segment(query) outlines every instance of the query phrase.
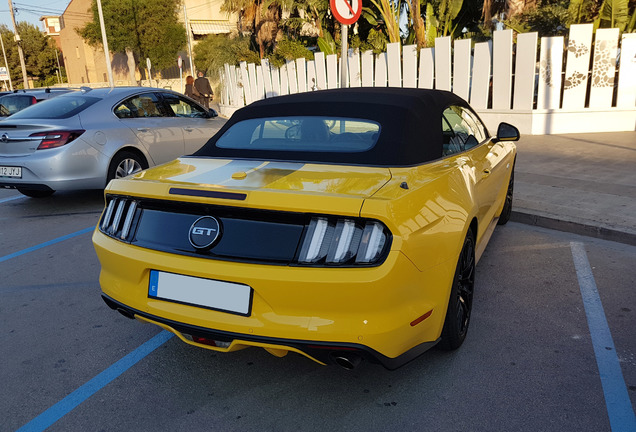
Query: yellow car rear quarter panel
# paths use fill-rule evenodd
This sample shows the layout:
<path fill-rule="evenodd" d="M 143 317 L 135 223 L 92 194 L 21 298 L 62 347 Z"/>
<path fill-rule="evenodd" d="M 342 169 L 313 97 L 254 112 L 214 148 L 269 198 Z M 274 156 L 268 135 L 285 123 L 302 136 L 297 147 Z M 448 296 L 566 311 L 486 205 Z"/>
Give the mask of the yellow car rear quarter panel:
<path fill-rule="evenodd" d="M 400 238 L 400 242 L 397 246 L 414 264 L 419 270 L 425 270 L 450 261 L 455 265 L 467 230 L 471 220 L 476 211 L 472 183 L 463 173 L 463 168 L 457 162 L 447 161 L 410 168 L 391 168 L 392 180 L 370 199 L 365 200 L 361 213 L 361 217 L 374 217 L 384 221 L 395 236 Z M 404 189 L 403 182 L 407 185 L 408 189 Z"/>

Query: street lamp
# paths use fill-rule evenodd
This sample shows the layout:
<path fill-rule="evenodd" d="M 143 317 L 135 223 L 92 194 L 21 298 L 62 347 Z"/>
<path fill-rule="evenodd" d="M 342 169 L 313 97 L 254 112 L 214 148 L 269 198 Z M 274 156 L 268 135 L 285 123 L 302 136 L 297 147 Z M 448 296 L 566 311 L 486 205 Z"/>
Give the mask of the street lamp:
<path fill-rule="evenodd" d="M 112 70 L 106 34 L 102 9 L 101 0 L 97 0 L 98 13 L 99 17 L 103 43 L 106 65 L 110 88 L 114 88 L 114 84 Z"/>

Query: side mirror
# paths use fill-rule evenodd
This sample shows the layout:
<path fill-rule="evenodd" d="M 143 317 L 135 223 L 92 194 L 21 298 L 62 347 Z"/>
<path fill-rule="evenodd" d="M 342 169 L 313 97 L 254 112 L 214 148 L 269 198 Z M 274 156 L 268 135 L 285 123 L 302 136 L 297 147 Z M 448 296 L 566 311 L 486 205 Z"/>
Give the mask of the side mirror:
<path fill-rule="evenodd" d="M 218 113 L 214 110 L 215 109 L 209 108 L 208 112 L 209 116 L 209 118 L 213 118 L 218 117 Z"/>
<path fill-rule="evenodd" d="M 499 124 L 497 131 L 497 135 L 495 138 L 495 142 L 502 141 L 518 141 L 520 137 L 520 133 L 516 127 L 507 123 L 503 122 Z"/>

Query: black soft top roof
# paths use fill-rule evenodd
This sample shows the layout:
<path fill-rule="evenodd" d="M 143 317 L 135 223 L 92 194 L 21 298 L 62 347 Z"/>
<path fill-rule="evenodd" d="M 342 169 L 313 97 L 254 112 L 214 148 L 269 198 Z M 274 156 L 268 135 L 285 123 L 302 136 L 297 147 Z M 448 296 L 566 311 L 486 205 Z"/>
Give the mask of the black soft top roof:
<path fill-rule="evenodd" d="M 442 112 L 450 105 L 469 106 L 464 100 L 451 92 L 436 90 L 401 88 L 350 88 L 309 92 L 260 100 L 236 111 L 219 132 L 213 136 L 194 156 L 277 160 L 379 166 L 410 166 L 442 158 Z M 381 125 L 380 135 L 375 146 L 365 152 L 333 153 L 302 151 L 279 151 L 218 148 L 215 142 L 234 124 L 247 119 L 275 117 L 282 116 L 329 116 L 373 120 Z"/>

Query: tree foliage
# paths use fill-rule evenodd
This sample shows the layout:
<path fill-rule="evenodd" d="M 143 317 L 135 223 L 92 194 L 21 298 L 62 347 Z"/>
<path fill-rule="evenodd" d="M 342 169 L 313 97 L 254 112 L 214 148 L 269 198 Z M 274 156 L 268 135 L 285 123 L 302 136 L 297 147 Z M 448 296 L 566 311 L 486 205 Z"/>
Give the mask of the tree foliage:
<path fill-rule="evenodd" d="M 629 8 L 629 4 L 628 0 L 604 0 L 600 8 L 599 14 L 596 25 L 603 25 L 607 27 L 618 28 L 622 31 L 624 31 L 630 20 Z M 631 22 L 634 21 L 632 16 Z M 633 11 L 631 15 L 635 15 Z M 631 30 L 633 30 L 633 24 Z"/>
<path fill-rule="evenodd" d="M 209 35 L 197 44 L 193 49 L 194 62 L 197 70 L 205 70 L 207 75 L 214 79 L 218 78 L 219 72 L 224 66 L 224 64 L 237 65 L 242 61 L 250 63 L 260 63 L 260 59 L 259 54 L 252 49 L 250 38 L 246 37 L 242 37 L 230 38 L 225 35 Z"/>
<path fill-rule="evenodd" d="M 57 62 L 56 56 L 57 52 L 52 41 L 35 26 L 26 22 L 18 22 L 17 27 L 20 37 L 26 64 L 27 76 L 36 78 L 35 85 L 46 85 L 56 76 Z M 14 33 L 5 25 L 1 25 L 0 30 L 7 55 L 7 60 L 11 76 L 12 83 L 14 87 L 23 86 L 23 77 L 17 48 L 17 44 L 14 39 Z M 4 59 L 2 59 L 2 66 L 4 66 Z"/>
<path fill-rule="evenodd" d="M 521 32 L 537 31 L 540 36 L 546 36 L 565 35 L 570 25 L 582 23 L 593 23 L 595 28 L 602 27 L 615 27 L 623 31 L 634 31 L 634 13 L 636 9 L 636 2 L 632 2 L 631 7 L 629 0 L 571 0 L 567 3 L 554 0 L 538 0 L 526 8 L 520 13 L 505 20 L 505 24 L 516 31 Z"/>
<path fill-rule="evenodd" d="M 567 29 L 571 22 L 570 14 L 568 10 L 568 4 L 558 3 L 539 2 L 536 7 L 532 7 L 527 9 L 510 19 L 503 20 L 506 25 L 518 32 L 529 32 L 534 31 L 538 32 L 540 37 L 545 36 L 549 36 L 566 35 Z"/>
<path fill-rule="evenodd" d="M 371 50 L 376 53 L 385 51 L 387 42 L 415 43 L 419 46 L 434 46 L 434 39 L 439 36 L 470 37 L 477 41 L 489 40 L 491 36 L 493 24 L 503 16 L 505 25 L 520 32 L 537 31 L 543 36 L 563 35 L 571 23 L 596 22 L 596 27 L 618 26 L 632 32 L 636 24 L 634 16 L 636 0 L 412 0 L 371 0 L 364 3 L 361 17 L 349 33 L 349 47 L 362 51 Z M 325 54 L 338 54 L 340 50 L 340 25 L 331 14 L 328 0 L 224 0 L 224 10 L 238 12 L 241 18 L 243 32 L 252 32 L 251 40 L 246 38 L 209 37 L 195 49 L 197 66 L 201 60 L 213 75 L 225 63 L 236 64 L 240 61 L 257 62 L 266 56 L 274 66 L 299 57 L 312 58 L 306 47 L 314 46 Z M 314 36 L 308 37 L 303 31 L 309 23 L 315 29 Z M 265 23 L 271 27 L 263 34 Z"/>
<path fill-rule="evenodd" d="M 102 0 L 102 6 L 109 49 L 112 53 L 123 53 L 129 50 L 133 52 L 138 62 L 150 58 L 154 68 L 163 69 L 173 64 L 177 56 L 177 52 L 186 45 L 186 32 L 183 24 L 179 22 L 180 0 Z M 96 1 L 93 0 L 92 6 L 93 20 L 79 31 L 80 35 L 94 46 L 102 46 L 101 31 Z"/>
<path fill-rule="evenodd" d="M 286 63 L 286 61 L 293 60 L 300 58 L 304 58 L 308 60 L 313 60 L 314 57 L 312 52 L 307 49 L 301 42 L 287 39 L 283 39 L 277 43 L 276 47 L 271 55 L 268 56 L 269 61 L 273 66 L 279 67 Z"/>
<path fill-rule="evenodd" d="M 390 42 L 392 43 L 401 41 L 400 16 L 407 6 L 407 2 L 404 0 L 370 0 L 373 5 L 378 10 L 386 28 L 386 33 Z M 379 19 L 375 18 L 376 22 Z"/>
<path fill-rule="evenodd" d="M 281 13 L 281 0 L 224 0 L 220 10 L 231 13 L 238 13 L 243 28 L 251 32 L 258 47 L 260 58 L 264 58 L 268 50 L 272 50 L 280 29 Z"/>

